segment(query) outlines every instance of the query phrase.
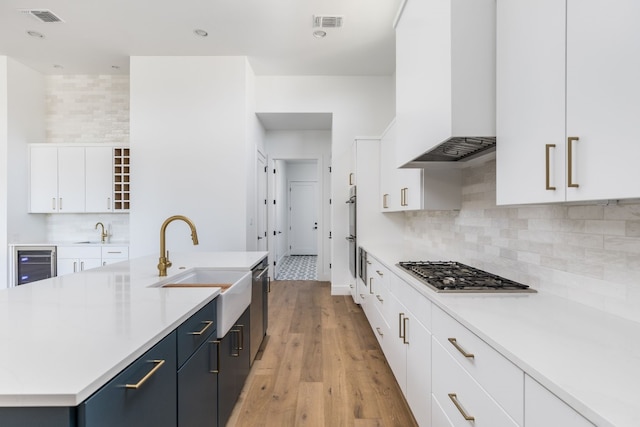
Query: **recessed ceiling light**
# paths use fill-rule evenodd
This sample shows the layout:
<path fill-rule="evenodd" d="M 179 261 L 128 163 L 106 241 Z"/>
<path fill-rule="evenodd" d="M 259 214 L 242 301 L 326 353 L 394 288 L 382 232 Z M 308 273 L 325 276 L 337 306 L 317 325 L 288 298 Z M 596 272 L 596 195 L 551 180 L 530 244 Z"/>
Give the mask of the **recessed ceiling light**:
<path fill-rule="evenodd" d="M 313 36 L 317 38 L 323 38 L 328 34 L 324 31 L 321 30 L 317 30 L 313 32 Z"/>
<path fill-rule="evenodd" d="M 208 36 L 208 32 L 204 30 L 200 29 L 193 30 L 195 34 L 201 37 L 206 37 Z"/>
<path fill-rule="evenodd" d="M 40 38 L 44 38 L 45 36 L 43 34 L 36 31 L 29 30 L 28 32 L 27 30 L 27 34 L 33 37 Z"/>
<path fill-rule="evenodd" d="M 54 64 L 53 67 L 54 68 L 58 69 L 62 69 L 64 68 L 63 66 L 58 64 Z"/>
<path fill-rule="evenodd" d="M 116 70 L 120 69 L 120 66 L 114 65 L 112 65 L 111 68 Z"/>

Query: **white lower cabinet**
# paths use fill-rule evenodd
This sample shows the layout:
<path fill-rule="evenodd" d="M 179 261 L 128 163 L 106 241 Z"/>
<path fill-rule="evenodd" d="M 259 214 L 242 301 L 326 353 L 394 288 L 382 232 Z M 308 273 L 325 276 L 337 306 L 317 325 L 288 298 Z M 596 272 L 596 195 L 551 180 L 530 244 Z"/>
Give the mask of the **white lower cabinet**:
<path fill-rule="evenodd" d="M 57 276 L 83 271 L 101 266 L 101 248 L 97 246 L 77 247 L 79 246 L 57 246 Z"/>
<path fill-rule="evenodd" d="M 432 416 L 432 420 L 431 427 L 454 427 L 454 425 L 445 413 L 443 409 L 433 395 L 431 395 Z"/>
<path fill-rule="evenodd" d="M 519 425 L 523 425 L 523 404 L 524 372 L 473 333 L 439 308 L 434 308 L 432 313 L 433 329 L 433 336 L 437 338 L 449 356 L 477 382 Z"/>
<path fill-rule="evenodd" d="M 439 404 L 446 415 L 455 427 L 518 427 L 518 425 L 492 398 L 450 355 L 435 336 L 432 340 L 432 357 L 433 375 L 432 390 L 434 398 Z M 519 392 L 522 397 L 522 390 L 513 390 L 514 394 Z"/>
<path fill-rule="evenodd" d="M 577 412 L 529 376 L 525 374 L 525 427 L 547 427 L 551 426 L 574 427 L 593 427 L 594 425 L 588 421 Z"/>
<path fill-rule="evenodd" d="M 71 245 L 67 246 L 61 245 L 57 245 L 57 276 L 79 272 L 117 262 L 123 261 L 128 259 L 128 246 L 113 246 L 109 245 L 105 246 L 89 245 L 83 246 Z"/>
<path fill-rule="evenodd" d="M 378 326 L 374 328 L 375 332 L 381 331 L 385 334 L 379 340 L 386 358 L 416 420 L 420 426 L 429 426 L 431 418 L 431 404 L 430 400 L 431 388 L 431 333 L 406 306 L 401 296 L 407 293 L 402 289 L 411 287 L 404 282 L 380 263 L 373 259 L 368 274 L 370 278 L 368 299 L 377 310 Z M 420 295 L 419 298 L 428 303 L 430 312 L 430 302 Z"/>
<path fill-rule="evenodd" d="M 106 265 L 121 261 L 128 260 L 128 246 L 103 246 L 101 249 L 101 254 L 102 266 Z"/>

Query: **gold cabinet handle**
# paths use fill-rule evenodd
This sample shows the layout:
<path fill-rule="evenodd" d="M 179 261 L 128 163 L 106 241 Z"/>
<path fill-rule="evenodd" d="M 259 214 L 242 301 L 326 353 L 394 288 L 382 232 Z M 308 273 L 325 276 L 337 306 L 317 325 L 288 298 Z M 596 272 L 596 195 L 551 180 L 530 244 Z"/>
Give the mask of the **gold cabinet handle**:
<path fill-rule="evenodd" d="M 388 193 L 384 193 L 386 194 L 383 194 L 383 208 L 385 208 L 385 209 L 389 207 L 388 204 L 388 198 L 389 194 Z"/>
<path fill-rule="evenodd" d="M 404 188 L 403 191 L 404 189 L 404 205 L 402 206 L 408 206 L 408 198 L 407 196 L 408 192 L 408 188 Z"/>
<path fill-rule="evenodd" d="M 571 188 L 579 188 L 579 183 L 573 183 L 572 179 L 573 171 L 573 149 L 572 149 L 574 141 L 579 141 L 579 137 L 568 137 L 567 141 L 568 147 L 568 159 L 567 164 L 568 184 L 567 186 Z"/>
<path fill-rule="evenodd" d="M 240 335 L 239 350 L 244 350 L 244 325 L 240 325 L 236 325 L 240 328 Z"/>
<path fill-rule="evenodd" d="M 376 297 L 382 304 L 384 301 L 381 297 L 380 295 L 376 295 Z"/>
<path fill-rule="evenodd" d="M 546 144 L 545 149 L 546 168 L 545 172 L 546 186 L 546 190 L 556 190 L 556 187 L 550 185 L 550 150 L 551 148 L 555 148 L 557 146 L 554 144 Z"/>
<path fill-rule="evenodd" d="M 400 204 L 401 206 L 405 206 L 404 197 L 404 188 L 401 189 L 400 200 Z"/>
<path fill-rule="evenodd" d="M 213 321 L 204 321 L 200 323 L 206 324 L 205 325 L 200 331 L 196 332 L 189 332 L 189 335 L 194 335 L 199 336 L 203 334 L 213 323 Z"/>
<path fill-rule="evenodd" d="M 360 297 L 363 299 L 365 299 L 366 295 L 364 294 L 360 294 Z"/>
<path fill-rule="evenodd" d="M 372 282 L 374 278 L 372 277 L 373 278 L 369 278 L 369 288 L 370 294 L 374 294 L 372 287 Z"/>
<path fill-rule="evenodd" d="M 153 375 L 165 364 L 165 360 L 150 360 L 149 362 L 155 365 L 146 375 L 135 384 L 125 384 L 125 388 L 130 389 L 138 389 Z"/>
<path fill-rule="evenodd" d="M 383 276 L 384 276 L 383 272 L 382 272 L 378 270 L 376 270 L 376 272 L 378 275 L 382 277 Z"/>
<path fill-rule="evenodd" d="M 52 210 L 55 210 L 56 208 L 56 198 L 52 198 Z"/>
<path fill-rule="evenodd" d="M 379 335 L 382 336 L 384 335 L 380 328 L 378 327 L 376 327 L 376 330 Z"/>
<path fill-rule="evenodd" d="M 352 290 L 354 288 L 353 284 L 350 284 L 349 286 Z"/>
<path fill-rule="evenodd" d="M 107 210 L 110 210 L 111 208 L 111 199 L 109 196 L 107 199 Z"/>
<path fill-rule="evenodd" d="M 217 340 L 213 340 L 215 341 L 210 341 L 209 344 L 215 344 L 216 346 L 216 369 L 214 370 L 209 369 L 209 373 L 216 373 L 216 374 L 220 372 L 220 344 L 221 342 Z M 210 367 L 211 363 L 209 363 Z"/>
<path fill-rule="evenodd" d="M 371 265 L 372 263 L 371 262 L 367 260 L 367 262 L 366 260 L 367 265 Z"/>
<path fill-rule="evenodd" d="M 58 207 L 61 212 L 62 209 L 62 199 L 60 196 L 59 200 Z"/>
<path fill-rule="evenodd" d="M 240 349 L 239 344 L 234 350 L 238 351 L 234 354 L 232 351 L 231 356 L 234 357 L 239 357 L 240 355 Z M 230 332 L 237 333 L 238 335 L 238 343 L 240 339 L 240 330 L 238 329 L 231 329 Z"/>
<path fill-rule="evenodd" d="M 408 317 L 404 317 L 403 322 L 403 343 L 405 344 L 409 344 L 409 342 L 407 339 L 407 324 L 409 320 L 409 318 Z"/>
<path fill-rule="evenodd" d="M 465 420 L 470 421 L 474 421 L 475 417 L 472 416 L 467 414 L 465 410 L 459 402 L 455 393 L 449 393 L 448 396 L 449 397 Z"/>
<path fill-rule="evenodd" d="M 464 357 L 469 358 L 474 358 L 474 354 L 466 352 L 457 342 L 457 338 L 448 338 L 448 340 Z"/>
<path fill-rule="evenodd" d="M 403 321 L 404 313 L 399 313 L 399 323 L 398 321 L 399 329 L 399 338 L 401 338 L 404 340 L 402 325 L 403 327 Z"/>
<path fill-rule="evenodd" d="M 354 179 L 353 181 L 354 175 L 354 173 L 350 173 L 349 176 L 349 185 L 354 185 Z"/>

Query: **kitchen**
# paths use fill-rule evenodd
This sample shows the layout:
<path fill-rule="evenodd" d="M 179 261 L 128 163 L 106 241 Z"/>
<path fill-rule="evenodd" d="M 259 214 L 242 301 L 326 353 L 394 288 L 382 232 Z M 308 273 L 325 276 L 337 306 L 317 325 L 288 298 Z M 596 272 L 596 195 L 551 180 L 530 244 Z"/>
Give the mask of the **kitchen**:
<path fill-rule="evenodd" d="M 333 112 L 331 200 L 347 200 L 351 142 L 360 135 L 381 135 L 396 113 L 396 82 L 393 75 L 339 77 L 255 75 L 245 61 L 239 58 L 155 57 L 132 57 L 130 75 L 100 78 L 118 87 L 114 92 L 129 92 L 130 145 L 135 155 L 132 159 L 132 197 L 135 209 L 114 223 L 122 225 L 123 231 L 113 234 L 114 239 L 129 233 L 130 258 L 157 252 L 157 226 L 179 206 L 194 212 L 194 221 L 202 226 L 200 250 L 252 250 L 254 241 L 249 172 L 248 147 L 265 131 L 247 111 L 270 112 Z M 422 210 L 375 215 L 363 220 L 358 236 L 373 255 L 379 245 L 395 248 L 403 259 L 452 259 L 529 284 L 533 288 L 637 323 L 638 319 L 638 213 L 640 209 L 635 196 L 615 195 L 601 197 L 602 202 L 543 203 L 514 207 L 496 207 L 495 188 L 503 185 L 499 160 L 501 147 L 498 141 L 498 163 L 491 160 L 461 171 L 461 210 Z M 22 86 L 23 94 L 7 91 L 8 110 L 1 120 L 12 135 L 19 131 L 26 138 L 38 126 L 19 126 L 15 115 L 22 110 L 25 123 L 50 123 L 35 91 L 69 83 L 79 85 L 84 76 L 42 76 L 9 57 L 3 68 L 3 82 L 14 91 Z M 3 222 L 3 251 L 9 243 L 57 238 L 55 231 L 68 218 L 40 218 L 11 211 Z M 22 179 L 27 152 L 12 145 L 3 150 L 3 157 L 11 154 L 6 185 L 1 190 L 9 210 L 26 207 L 26 178 Z M 349 294 L 349 279 L 346 242 L 341 238 L 331 239 L 331 279 L 333 294 Z M 347 236 L 346 205 L 334 202 L 324 231 L 332 230 L 333 236 Z M 176 251 L 193 249 L 178 226 L 169 237 Z M 618 182 L 632 182 L 634 168 L 608 164 L 607 175 L 621 169 L 629 174 Z M 181 188 L 201 188 L 202 193 L 217 196 L 195 200 Z M 367 236 L 366 221 L 379 225 L 378 233 Z M 216 148 L 207 142 L 213 133 L 225 141 Z M 33 109 L 25 105 L 28 93 L 33 95 Z M 200 110 L 212 112 L 205 120 L 198 119 Z M 237 100 L 234 105 L 215 101 L 220 98 Z M 85 230 L 105 218 L 91 218 Z M 577 153 L 588 141 L 574 142 Z M 206 218 L 209 212 L 216 212 L 215 224 Z M 169 97 L 175 103 L 169 108 L 161 102 Z M 83 234 L 74 240 L 93 239 L 92 235 Z M 28 141 L 43 141 L 42 135 L 34 135 Z M 637 85 L 629 85 L 627 93 L 635 93 Z M 364 188 L 358 168 L 358 188 Z M 618 163 L 634 156 L 617 156 Z M 199 96 L 204 86 L 208 95 Z M 178 155 L 165 155 L 179 149 Z M 634 392 L 626 397 L 633 401 Z M 541 179 L 544 184 L 544 162 Z M 529 190 L 518 192 L 526 196 Z"/>

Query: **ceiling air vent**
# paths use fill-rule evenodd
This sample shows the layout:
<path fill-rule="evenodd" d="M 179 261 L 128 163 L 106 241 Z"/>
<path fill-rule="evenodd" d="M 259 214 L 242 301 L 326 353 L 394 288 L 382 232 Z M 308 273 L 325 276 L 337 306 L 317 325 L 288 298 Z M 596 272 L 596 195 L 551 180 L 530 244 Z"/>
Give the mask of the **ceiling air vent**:
<path fill-rule="evenodd" d="M 343 26 L 343 22 L 344 18 L 343 16 L 322 16 L 314 15 L 314 27 L 327 28 L 339 28 Z"/>
<path fill-rule="evenodd" d="M 65 22 L 49 10 L 43 9 L 23 9 L 19 12 L 32 16 L 36 19 L 41 22 L 48 23 Z"/>

